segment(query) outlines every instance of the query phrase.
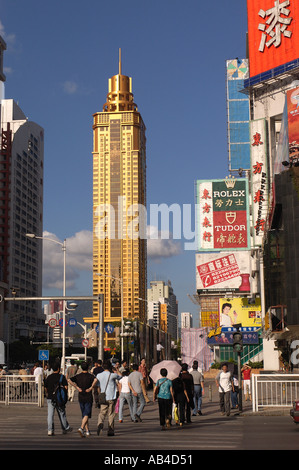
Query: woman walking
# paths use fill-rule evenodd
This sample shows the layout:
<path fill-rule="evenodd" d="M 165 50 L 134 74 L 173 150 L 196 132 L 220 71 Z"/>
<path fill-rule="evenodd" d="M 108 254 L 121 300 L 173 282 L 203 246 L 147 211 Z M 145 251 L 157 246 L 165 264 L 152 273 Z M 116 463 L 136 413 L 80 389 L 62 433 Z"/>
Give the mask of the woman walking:
<path fill-rule="evenodd" d="M 172 385 L 172 381 L 166 377 L 168 372 L 167 369 L 163 368 L 160 371 L 161 378 L 157 381 L 154 391 L 154 402 L 158 397 L 159 414 L 161 429 L 162 431 L 165 430 L 165 424 L 168 429 L 171 425 L 172 407 L 172 403 L 175 403 Z"/>

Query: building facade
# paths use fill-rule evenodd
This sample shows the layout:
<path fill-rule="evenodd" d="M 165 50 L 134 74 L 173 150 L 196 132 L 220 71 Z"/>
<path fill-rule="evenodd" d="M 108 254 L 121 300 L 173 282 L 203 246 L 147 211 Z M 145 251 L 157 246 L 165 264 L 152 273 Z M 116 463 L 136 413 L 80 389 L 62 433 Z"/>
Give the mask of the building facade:
<path fill-rule="evenodd" d="M 136 318 L 146 321 L 146 304 L 141 299 L 146 299 L 147 254 L 146 235 L 146 146 L 145 125 L 134 101 L 131 78 L 122 74 L 120 60 L 118 74 L 109 79 L 109 89 L 106 102 L 103 107 L 103 111 L 95 113 L 93 117 L 93 295 L 104 294 L 104 323 Z M 95 305 L 91 322 L 97 322 L 99 318 L 99 306 Z"/>
<path fill-rule="evenodd" d="M 29 121 L 21 109 L 13 99 L 4 99 L 4 74 L 0 73 L 2 88 L 0 111 L 1 126 L 0 161 L 0 249 L 1 281 L 7 285 L 9 297 L 14 292 L 17 297 L 40 297 L 42 293 L 42 246 L 39 240 L 30 240 L 26 239 L 26 233 L 33 233 L 41 237 L 43 230 L 43 189 L 44 133 L 43 128 L 34 122 Z M 21 337 L 38 337 L 44 335 L 44 324 L 40 301 L 15 302 L 11 301 L 6 303 L 4 315 L 2 319 L 4 340 L 9 342 Z M 1 68 L 3 65 L 3 41 L 0 41 L 1 53 Z"/>

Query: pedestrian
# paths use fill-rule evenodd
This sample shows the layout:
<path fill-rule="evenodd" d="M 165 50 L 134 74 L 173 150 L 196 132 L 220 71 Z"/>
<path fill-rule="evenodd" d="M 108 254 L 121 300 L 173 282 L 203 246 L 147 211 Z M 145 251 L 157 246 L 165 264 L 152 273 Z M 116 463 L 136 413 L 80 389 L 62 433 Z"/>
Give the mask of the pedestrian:
<path fill-rule="evenodd" d="M 98 374 L 104 371 L 103 367 L 102 366 L 102 360 L 99 359 L 94 361 L 94 366 L 91 371 L 92 375 L 93 374 L 96 378 Z M 100 406 L 98 400 L 98 388 L 96 385 L 93 390 L 95 404 L 95 408 L 99 408 Z"/>
<path fill-rule="evenodd" d="M 71 359 L 70 364 L 71 365 L 67 367 L 66 374 L 66 378 L 68 382 L 69 383 L 70 383 L 69 380 L 73 378 L 77 373 L 78 371 L 78 367 L 76 364 L 74 359 Z M 73 385 L 69 385 L 68 388 L 68 400 L 72 402 L 73 402 L 74 398 L 75 388 Z"/>
<path fill-rule="evenodd" d="M 216 385 L 218 386 L 219 394 L 220 406 L 221 414 L 229 416 L 230 414 L 230 407 L 231 391 L 234 390 L 234 386 L 231 372 L 228 369 L 227 364 L 223 364 L 221 370 L 216 377 Z"/>
<path fill-rule="evenodd" d="M 130 374 L 128 378 L 128 383 L 130 388 L 132 392 L 133 406 L 133 413 L 135 422 L 139 421 L 140 422 L 142 421 L 141 416 L 143 410 L 145 406 L 145 401 L 143 389 L 143 378 L 142 374 L 138 370 L 138 365 L 134 363 L 132 367 L 133 371 Z M 139 407 L 137 406 L 139 402 Z"/>
<path fill-rule="evenodd" d="M 239 387 L 239 383 L 237 378 L 234 374 L 233 378 L 234 390 L 231 390 L 231 395 L 232 409 L 237 409 L 238 407 L 238 399 Z"/>
<path fill-rule="evenodd" d="M 247 401 L 249 396 L 250 402 L 251 400 L 251 367 L 248 365 L 250 364 L 245 364 L 241 369 L 243 381 L 243 389 L 245 397 L 246 402 Z"/>
<path fill-rule="evenodd" d="M 188 399 L 186 403 L 186 422 L 187 424 L 191 423 L 191 410 L 193 409 L 194 405 L 193 399 L 194 395 L 194 384 L 193 377 L 188 371 L 188 366 L 185 362 L 182 365 L 182 370 L 180 375 L 184 383 L 187 395 L 188 395 Z"/>
<path fill-rule="evenodd" d="M 175 404 L 176 404 L 178 411 L 178 418 L 179 418 L 176 424 L 182 426 L 185 422 L 186 417 L 185 419 L 186 404 L 189 399 L 188 395 L 185 388 L 185 384 L 180 376 L 172 380 L 172 384 Z"/>
<path fill-rule="evenodd" d="M 146 403 L 149 403 L 150 401 L 147 394 L 147 388 L 150 382 L 149 380 L 149 376 L 146 364 L 145 358 L 142 358 L 139 367 L 138 371 L 142 374 L 144 387 L 143 386 L 144 396 Z"/>
<path fill-rule="evenodd" d="M 0 365 L 0 377 L 4 377 L 6 375 L 6 371 L 4 366 L 2 365 Z"/>
<path fill-rule="evenodd" d="M 121 374 L 127 369 L 128 369 L 127 361 L 125 360 L 124 359 L 121 363 L 121 367 L 120 365 L 119 371 Z"/>
<path fill-rule="evenodd" d="M 107 436 L 114 436 L 114 428 L 115 410 L 117 391 L 117 382 L 122 377 L 116 373 L 112 371 L 111 363 L 108 361 L 103 361 L 103 367 L 104 371 L 97 375 L 97 385 L 100 389 L 101 393 L 106 393 L 106 401 L 104 404 L 100 404 L 100 410 L 98 418 L 97 435 L 99 435 L 102 433 L 106 416 L 108 417 L 108 429 Z"/>
<path fill-rule="evenodd" d="M 198 367 L 198 363 L 199 362 L 195 361 L 193 362 L 192 371 L 189 373 L 192 375 L 194 384 L 194 394 L 193 398 L 194 406 L 192 415 L 195 416 L 197 415 L 195 414 L 202 415 L 201 406 L 202 408 L 202 397 L 204 394 L 204 378 L 201 372 L 199 372 Z"/>
<path fill-rule="evenodd" d="M 158 398 L 159 413 L 160 425 L 162 431 L 166 429 L 165 427 L 170 428 L 171 427 L 172 411 L 172 403 L 175 403 L 172 384 L 171 380 L 167 378 L 168 371 L 164 367 L 160 371 L 161 378 L 158 379 L 154 390 L 154 401 Z"/>
<path fill-rule="evenodd" d="M 44 376 L 43 368 L 42 367 L 41 362 L 36 362 L 33 369 L 33 374 L 35 378 L 35 386 L 37 392 L 38 390 L 38 385 L 42 383 Z"/>
<path fill-rule="evenodd" d="M 62 375 L 62 384 L 65 388 L 67 393 L 68 384 L 66 379 L 64 375 L 60 374 L 60 367 L 58 363 L 53 364 L 53 373 L 45 379 L 45 391 L 47 399 L 48 411 L 47 421 L 48 423 L 48 435 L 50 436 L 54 435 L 54 418 L 55 410 L 57 411 L 61 426 L 63 434 L 65 434 L 72 431 L 72 428 L 70 427 L 66 417 L 66 413 L 65 406 L 58 406 L 53 400 L 53 395 L 56 387 L 58 386 L 61 376 Z"/>
<path fill-rule="evenodd" d="M 24 397 L 27 393 L 29 390 L 29 385 L 28 380 L 30 380 L 29 378 L 27 381 L 27 376 L 28 374 L 25 368 L 25 364 L 20 364 L 22 365 L 18 366 L 18 373 L 21 377 L 22 384 L 21 385 L 21 396 Z"/>
<path fill-rule="evenodd" d="M 78 399 L 82 416 L 81 426 L 78 430 L 79 434 L 83 437 L 90 435 L 89 426 L 89 420 L 92 415 L 92 411 L 93 395 L 92 393 L 93 389 L 97 383 L 97 378 L 92 374 L 88 372 L 88 364 L 84 361 L 81 365 L 82 372 L 73 376 L 72 378 L 68 379 L 68 383 L 73 387 L 77 389 L 79 393 L 78 395 Z"/>
<path fill-rule="evenodd" d="M 160 362 L 161 361 L 164 348 L 162 344 L 159 341 L 156 347 L 157 353 L 157 362 Z"/>
<path fill-rule="evenodd" d="M 133 412 L 133 406 L 132 395 L 131 390 L 128 383 L 129 373 L 129 369 L 125 369 L 122 373 L 122 377 L 119 381 L 118 383 L 119 391 L 119 422 L 122 423 L 123 421 L 123 408 L 125 403 L 127 403 L 129 407 L 130 416 L 132 421 L 136 421 Z"/>

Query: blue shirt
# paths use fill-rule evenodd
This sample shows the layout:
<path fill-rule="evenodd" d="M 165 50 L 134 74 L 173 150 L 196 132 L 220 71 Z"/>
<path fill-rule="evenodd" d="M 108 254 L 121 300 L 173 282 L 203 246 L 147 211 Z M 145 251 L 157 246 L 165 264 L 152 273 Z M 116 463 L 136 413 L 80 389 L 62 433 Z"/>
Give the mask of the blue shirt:
<path fill-rule="evenodd" d="M 165 378 L 161 378 L 157 381 L 156 385 L 159 386 L 158 398 L 169 399 L 173 398 L 172 397 L 172 395 L 170 389 L 172 386 L 172 381 L 169 379 Z"/>
<path fill-rule="evenodd" d="M 106 388 L 106 399 L 108 400 L 112 400 L 116 399 L 117 389 L 117 385 L 116 381 L 121 379 L 123 377 L 122 376 L 115 373 L 110 373 L 109 371 L 105 370 L 97 375 L 96 377 L 98 381 L 98 382 L 97 386 L 100 387 L 102 393 L 104 393 Z"/>

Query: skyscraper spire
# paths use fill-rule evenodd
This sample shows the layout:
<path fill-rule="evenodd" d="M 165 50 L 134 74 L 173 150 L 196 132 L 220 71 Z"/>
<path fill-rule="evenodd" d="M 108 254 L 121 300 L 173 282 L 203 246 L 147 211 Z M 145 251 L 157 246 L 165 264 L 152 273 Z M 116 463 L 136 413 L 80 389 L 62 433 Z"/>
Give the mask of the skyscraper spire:
<path fill-rule="evenodd" d="M 121 48 L 119 48 L 119 75 L 121 75 Z"/>
<path fill-rule="evenodd" d="M 119 73 L 115 75 L 109 79 L 109 85 L 106 103 L 104 104 L 103 109 L 104 112 L 134 111 L 138 111 L 137 106 L 134 102 L 134 97 L 132 91 L 132 81 L 131 77 L 126 76 L 122 74 L 121 65 L 121 50 L 119 47 Z"/>

